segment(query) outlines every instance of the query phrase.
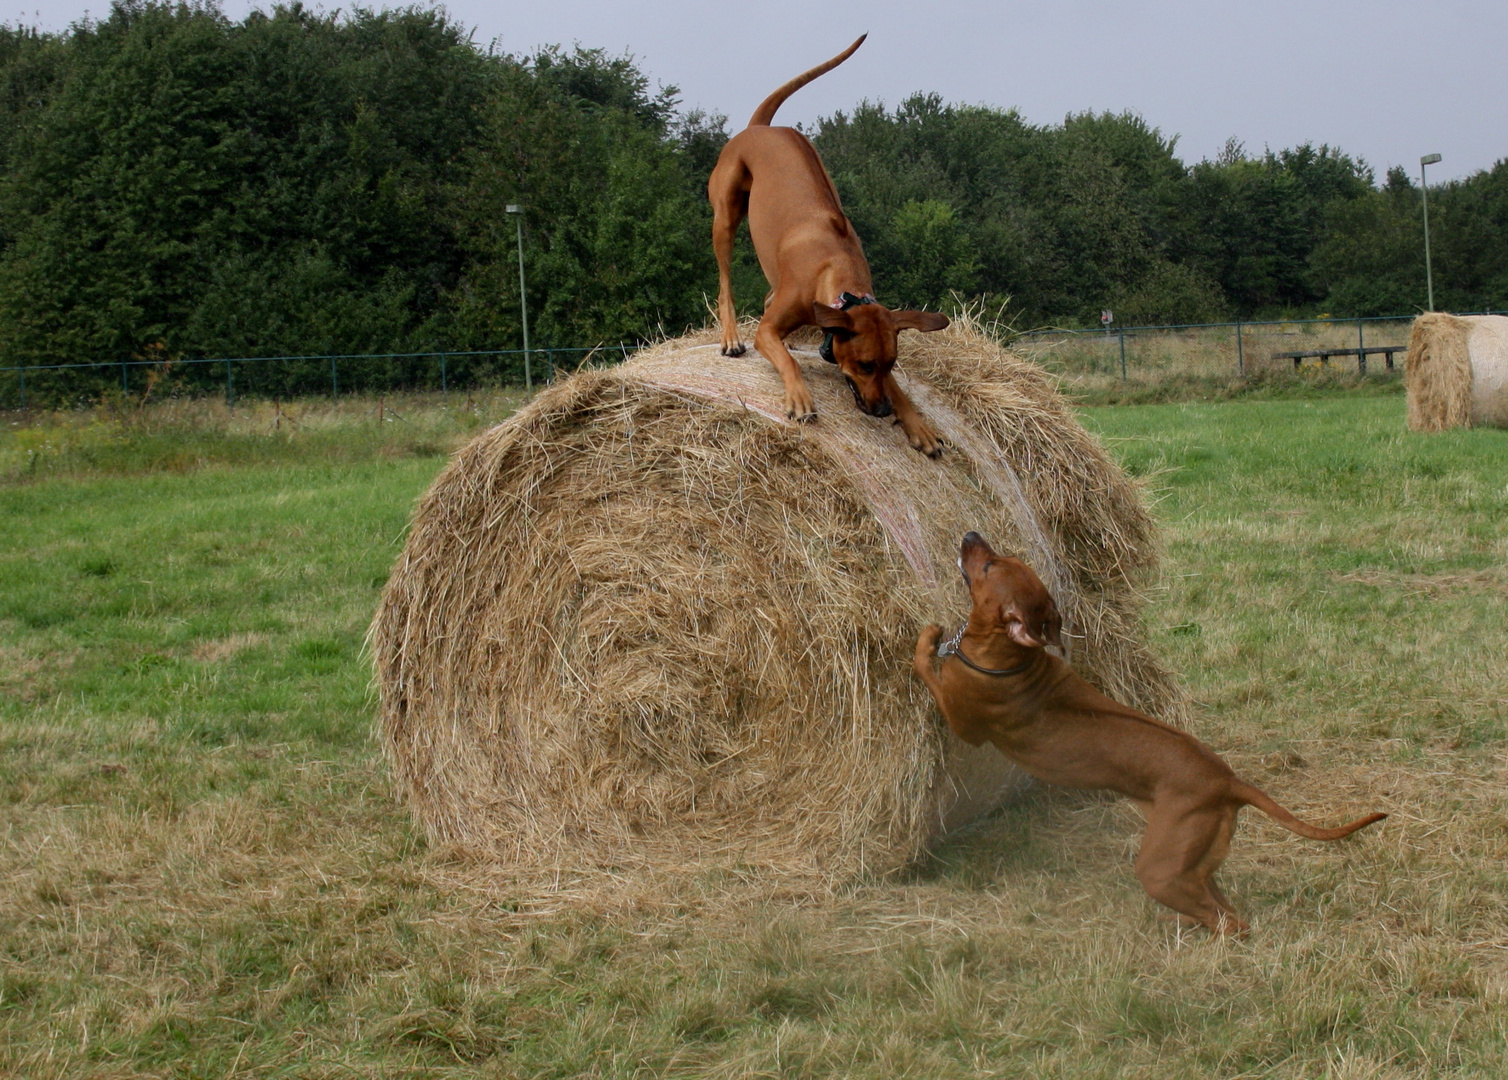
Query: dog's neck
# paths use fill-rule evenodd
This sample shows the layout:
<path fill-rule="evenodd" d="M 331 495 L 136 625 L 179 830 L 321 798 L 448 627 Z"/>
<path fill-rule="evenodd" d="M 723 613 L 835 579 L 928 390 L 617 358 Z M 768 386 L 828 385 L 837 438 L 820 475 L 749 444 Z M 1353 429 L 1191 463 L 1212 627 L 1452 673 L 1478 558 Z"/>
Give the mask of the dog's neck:
<path fill-rule="evenodd" d="M 841 299 L 844 293 L 859 297 L 866 297 L 873 301 L 873 284 L 867 272 L 860 273 L 856 267 L 831 266 L 818 277 L 816 296 L 817 301 L 835 307 L 841 306 Z"/>
<path fill-rule="evenodd" d="M 960 642 L 967 647 L 970 659 L 981 666 L 996 669 L 1006 669 L 1032 663 L 1046 654 L 1045 648 L 1023 646 L 1011 638 L 1006 627 L 998 625 L 984 625 L 971 618 L 966 626 Z"/>

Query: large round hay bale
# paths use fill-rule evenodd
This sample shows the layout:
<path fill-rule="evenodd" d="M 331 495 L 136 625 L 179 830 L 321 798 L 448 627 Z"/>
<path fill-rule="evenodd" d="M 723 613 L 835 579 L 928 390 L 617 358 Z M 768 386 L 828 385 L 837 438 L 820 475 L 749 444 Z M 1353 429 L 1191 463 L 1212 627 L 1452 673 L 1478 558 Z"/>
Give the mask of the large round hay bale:
<path fill-rule="evenodd" d="M 967 325 L 923 337 L 905 334 L 899 378 L 951 447 L 937 462 L 912 451 L 892 422 L 860 415 L 835 368 L 797 350 L 821 416 L 812 426 L 784 420 L 780 379 L 761 357 L 722 358 L 711 334 L 671 341 L 610 369 L 581 372 L 541 392 L 529 405 L 461 450 L 420 502 L 372 629 L 386 751 L 397 785 L 432 840 L 479 850 L 513 867 L 749 866 L 834 880 L 901 867 L 944 833 L 1003 802 L 1025 779 L 992 748 L 970 749 L 948 734 L 910 663 L 918 630 L 930 620 L 953 626 L 966 614 L 966 596 L 955 566 L 960 535 L 972 528 L 1032 561 L 1061 601 L 1077 666 L 1109 692 L 1154 713 L 1177 712 L 1181 698 L 1139 641 L 1136 589 L 1156 560 L 1151 525 L 1136 488 L 1076 422 L 1042 373 Z"/>
<path fill-rule="evenodd" d="M 1415 431 L 1438 431 L 1456 427 L 1485 426 L 1508 428 L 1508 316 L 1456 316 L 1443 313 L 1427 313 L 1416 318 L 1412 329 L 1406 361 L 1407 425 Z"/>

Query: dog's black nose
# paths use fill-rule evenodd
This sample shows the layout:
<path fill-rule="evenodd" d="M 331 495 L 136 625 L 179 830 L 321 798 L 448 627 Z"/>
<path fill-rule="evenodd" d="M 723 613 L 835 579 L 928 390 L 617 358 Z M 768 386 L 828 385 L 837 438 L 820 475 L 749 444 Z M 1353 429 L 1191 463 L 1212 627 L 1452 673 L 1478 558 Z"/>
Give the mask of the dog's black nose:
<path fill-rule="evenodd" d="M 845 379 L 857 406 L 861 412 L 876 417 L 884 417 L 892 415 L 893 407 L 888 397 L 882 397 L 878 403 L 872 406 L 866 401 L 860 388 L 856 381 L 845 374 Z"/>

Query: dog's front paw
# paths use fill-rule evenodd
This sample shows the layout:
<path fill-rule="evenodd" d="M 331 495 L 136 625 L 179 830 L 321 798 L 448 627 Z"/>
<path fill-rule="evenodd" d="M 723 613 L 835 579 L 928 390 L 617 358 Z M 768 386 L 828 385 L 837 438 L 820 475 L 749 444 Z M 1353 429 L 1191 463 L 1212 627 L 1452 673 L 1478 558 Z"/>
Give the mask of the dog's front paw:
<path fill-rule="evenodd" d="M 731 346 L 724 343 L 721 349 L 722 355 L 730 357 L 739 357 L 745 354 L 746 350 L 746 346 L 741 342 L 735 340 Z"/>
<path fill-rule="evenodd" d="M 784 401 L 785 410 L 788 418 L 804 423 L 814 422 L 817 418 L 815 405 L 808 389 L 804 385 L 798 388 L 787 390 Z"/>
<path fill-rule="evenodd" d="M 943 632 L 940 626 L 933 624 L 923 629 L 918 638 L 913 659 L 915 672 L 931 686 L 934 680 L 933 666 L 939 642 Z"/>
<path fill-rule="evenodd" d="M 918 422 L 908 424 L 898 417 L 896 423 L 901 423 L 911 447 L 931 458 L 935 459 L 941 456 L 945 445 L 932 429 L 924 423 Z"/>

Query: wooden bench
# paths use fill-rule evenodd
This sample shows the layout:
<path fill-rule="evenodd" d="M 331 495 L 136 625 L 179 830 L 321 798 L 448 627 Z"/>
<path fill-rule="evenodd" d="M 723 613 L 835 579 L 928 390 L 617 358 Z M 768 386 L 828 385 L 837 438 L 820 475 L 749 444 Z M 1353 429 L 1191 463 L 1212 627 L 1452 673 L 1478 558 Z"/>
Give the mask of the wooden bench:
<path fill-rule="evenodd" d="M 1383 346 L 1354 347 L 1273 353 L 1273 359 L 1292 359 L 1296 371 L 1304 359 L 1316 358 L 1322 363 L 1328 364 L 1331 357 L 1338 356 L 1357 357 L 1359 373 L 1366 373 L 1367 355 L 1384 354 L 1387 370 L 1393 370 L 1395 366 L 1394 353 L 1407 351 L 1407 345 L 1389 345 Z"/>

